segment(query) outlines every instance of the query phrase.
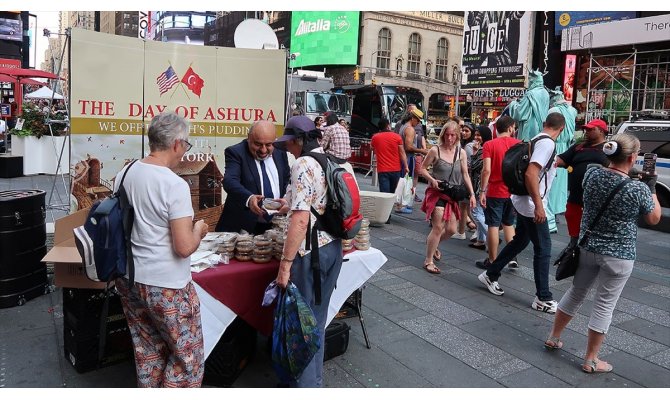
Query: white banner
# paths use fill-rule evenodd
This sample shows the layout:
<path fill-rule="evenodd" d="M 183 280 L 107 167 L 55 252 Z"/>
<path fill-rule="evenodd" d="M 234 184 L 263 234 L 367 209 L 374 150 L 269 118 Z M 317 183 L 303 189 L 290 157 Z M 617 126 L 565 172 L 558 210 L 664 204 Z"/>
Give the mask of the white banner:
<path fill-rule="evenodd" d="M 670 14 L 650 17 L 625 20 L 599 24 L 578 26 L 563 30 L 561 40 L 561 51 L 575 51 L 585 49 L 654 42 L 670 40 Z"/>

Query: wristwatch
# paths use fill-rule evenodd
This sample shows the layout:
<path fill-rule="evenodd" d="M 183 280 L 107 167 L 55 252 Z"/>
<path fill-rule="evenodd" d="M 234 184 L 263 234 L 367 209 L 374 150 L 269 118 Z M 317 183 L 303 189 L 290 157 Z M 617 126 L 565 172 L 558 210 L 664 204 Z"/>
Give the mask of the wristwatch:
<path fill-rule="evenodd" d="M 286 258 L 287 257 L 282 254 L 280 261 L 280 262 L 283 261 L 293 262 L 295 258 L 294 259 L 290 259 Z"/>

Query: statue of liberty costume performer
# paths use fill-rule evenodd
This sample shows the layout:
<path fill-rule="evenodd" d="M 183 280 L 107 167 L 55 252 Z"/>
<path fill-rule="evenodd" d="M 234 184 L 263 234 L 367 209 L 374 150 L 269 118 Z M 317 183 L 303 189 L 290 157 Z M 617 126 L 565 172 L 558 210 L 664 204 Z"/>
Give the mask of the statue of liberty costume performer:
<path fill-rule="evenodd" d="M 574 142 L 574 138 L 576 118 L 578 112 L 570 103 L 566 101 L 559 86 L 554 90 L 550 90 L 550 108 L 547 113 L 559 112 L 565 119 L 565 128 L 556 139 L 556 154 L 559 155 L 565 152 Z M 568 194 L 567 184 L 568 178 L 568 173 L 566 169 L 562 168 L 557 168 L 555 177 L 548 195 L 548 206 L 546 212 L 550 232 L 555 233 L 557 230 L 555 214 L 565 213 Z"/>
<path fill-rule="evenodd" d="M 543 81 L 543 75 L 539 70 L 529 71 L 529 86 L 524 96 L 509 105 L 510 115 L 518 124 L 518 129 L 517 138 L 527 142 L 541 132 L 549 110 L 549 95 Z"/>

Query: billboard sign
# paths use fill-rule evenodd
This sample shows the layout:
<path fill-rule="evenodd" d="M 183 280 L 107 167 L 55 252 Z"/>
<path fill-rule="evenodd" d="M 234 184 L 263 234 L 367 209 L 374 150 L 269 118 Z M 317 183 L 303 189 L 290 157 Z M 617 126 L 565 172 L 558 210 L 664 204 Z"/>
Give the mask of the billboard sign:
<path fill-rule="evenodd" d="M 670 13 L 656 16 L 618 21 L 600 24 L 577 26 L 562 30 L 561 43 L 561 51 L 575 51 L 585 49 L 609 47 L 615 46 L 666 41 L 670 38 Z"/>
<path fill-rule="evenodd" d="M 214 161 L 222 173 L 224 169 L 224 149 L 246 138 L 250 125 L 257 120 L 269 120 L 277 125 L 278 134 L 283 133 L 286 74 L 286 56 L 283 50 L 260 50 L 193 46 L 112 35 L 74 28 L 71 34 L 71 85 L 70 89 L 71 113 L 71 148 L 70 169 L 73 191 L 78 202 L 77 207 L 85 206 L 86 189 L 99 182 L 110 182 L 121 168 L 131 160 L 141 158 L 148 153 L 147 129 L 152 117 L 163 112 L 174 112 L 190 121 L 190 142 L 194 147 L 184 155 L 183 161 Z"/>
<path fill-rule="evenodd" d="M 327 11 L 309 12 L 296 11 L 291 14 L 291 30 L 290 53 L 298 55 L 290 63 L 291 68 L 316 65 L 356 65 L 358 61 L 358 45 L 360 12 Z"/>
<path fill-rule="evenodd" d="M 563 86 L 562 90 L 564 95 L 565 100 L 572 104 L 575 84 L 576 60 L 576 55 L 572 55 L 568 54 L 570 55 L 566 55 L 564 69 Z"/>
<path fill-rule="evenodd" d="M 595 12 L 573 11 L 556 11 L 555 30 L 555 35 L 560 36 L 563 29 L 581 25 L 596 24 L 620 20 L 624 20 L 636 18 L 636 11 L 601 11 Z"/>
<path fill-rule="evenodd" d="M 22 22 L 20 19 L 10 19 L 0 18 L 0 39 L 6 40 L 19 41 L 23 41 Z"/>
<path fill-rule="evenodd" d="M 521 11 L 505 11 L 501 12 L 479 11 L 465 12 L 462 65 L 463 76 L 462 83 L 463 89 L 474 88 L 499 87 L 525 87 L 531 42 L 533 13 Z"/>

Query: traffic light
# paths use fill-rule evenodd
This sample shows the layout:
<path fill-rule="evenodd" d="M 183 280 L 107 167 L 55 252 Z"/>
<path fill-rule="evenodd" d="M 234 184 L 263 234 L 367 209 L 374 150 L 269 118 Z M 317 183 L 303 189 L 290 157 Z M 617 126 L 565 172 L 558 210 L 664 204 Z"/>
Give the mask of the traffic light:
<path fill-rule="evenodd" d="M 354 71 L 354 81 L 358 82 L 359 80 L 359 71 L 357 67 Z"/>

